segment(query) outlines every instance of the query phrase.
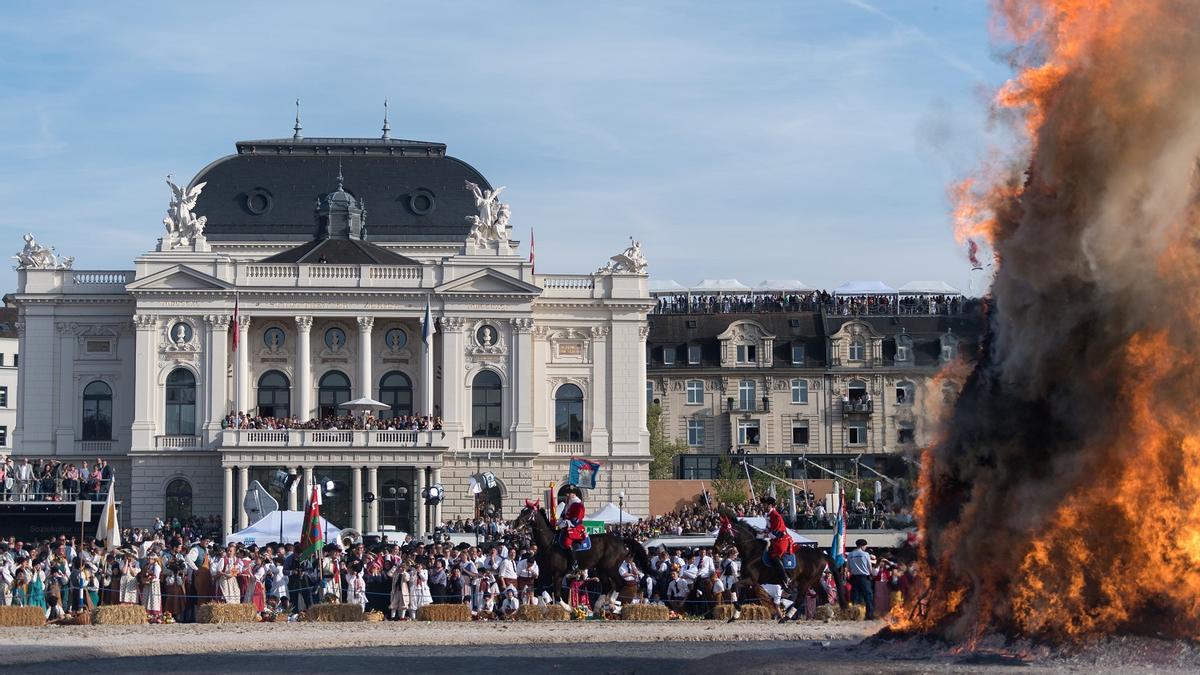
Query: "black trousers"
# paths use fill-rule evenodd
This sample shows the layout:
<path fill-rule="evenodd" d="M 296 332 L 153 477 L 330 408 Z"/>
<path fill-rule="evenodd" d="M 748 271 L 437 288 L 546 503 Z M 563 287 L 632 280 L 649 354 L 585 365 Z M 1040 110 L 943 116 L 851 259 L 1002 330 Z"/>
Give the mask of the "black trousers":
<path fill-rule="evenodd" d="M 866 610 L 866 619 L 874 619 L 874 608 L 873 581 L 871 576 L 867 575 L 851 575 L 850 579 L 852 596 L 851 601 L 856 604 L 865 604 Z"/>

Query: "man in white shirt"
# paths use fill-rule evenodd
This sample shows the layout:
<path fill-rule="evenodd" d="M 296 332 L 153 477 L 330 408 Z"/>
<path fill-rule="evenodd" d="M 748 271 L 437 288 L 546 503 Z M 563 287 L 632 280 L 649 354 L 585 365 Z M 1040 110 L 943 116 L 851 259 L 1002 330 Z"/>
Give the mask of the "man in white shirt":
<path fill-rule="evenodd" d="M 709 549 L 701 549 L 697 561 L 697 577 L 705 579 L 710 578 L 715 568 L 713 559 L 709 553 Z"/>
<path fill-rule="evenodd" d="M 683 611 L 685 602 L 690 592 L 690 586 L 686 580 L 681 578 L 677 572 L 673 571 L 671 574 L 671 580 L 668 585 L 667 591 L 668 603 L 671 607 L 677 611 Z"/>
<path fill-rule="evenodd" d="M 516 569 L 516 549 L 509 549 L 507 557 L 502 558 L 498 566 L 497 573 L 502 589 L 506 589 L 512 587 L 515 589 L 518 577 Z"/>
<path fill-rule="evenodd" d="M 852 593 L 851 601 L 856 604 L 864 604 L 866 609 L 866 617 L 869 621 L 874 619 L 873 579 L 876 571 L 872 563 L 871 555 L 866 550 L 867 543 L 866 539 L 859 539 L 855 542 L 856 548 L 846 554 L 846 564 L 850 578 Z"/>
<path fill-rule="evenodd" d="M 532 554 L 527 554 L 516 562 L 515 568 L 517 576 L 516 582 L 519 593 L 524 601 L 528 602 L 526 594 L 531 593 L 539 574 L 539 569 L 536 560 Z"/>
<path fill-rule="evenodd" d="M 21 464 L 16 467 L 16 486 L 19 492 L 19 501 L 29 501 L 33 485 L 34 473 L 32 465 L 30 465 L 28 457 L 25 457 Z"/>

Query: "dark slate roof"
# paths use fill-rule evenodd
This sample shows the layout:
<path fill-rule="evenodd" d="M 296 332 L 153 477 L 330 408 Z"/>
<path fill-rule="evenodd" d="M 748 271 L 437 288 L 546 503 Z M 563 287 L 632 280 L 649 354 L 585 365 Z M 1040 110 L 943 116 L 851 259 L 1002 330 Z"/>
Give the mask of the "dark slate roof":
<path fill-rule="evenodd" d="M 418 262 L 373 244 L 355 239 L 340 239 L 333 238 L 313 241 L 282 252 L 261 261 L 265 263 L 317 263 L 340 264 L 394 265 L 420 265 Z"/>
<path fill-rule="evenodd" d="M 746 312 L 742 313 L 696 314 L 654 314 L 649 317 L 651 328 L 648 340 L 651 350 L 649 367 L 661 367 L 663 363 L 662 350 L 676 349 L 676 368 L 709 368 L 720 366 L 720 341 L 716 338 L 735 322 L 745 320 L 754 321 L 775 337 L 774 364 L 779 367 L 791 366 L 791 346 L 795 343 L 802 343 L 805 349 L 805 367 L 824 366 L 826 359 L 826 344 L 819 313 L 813 312 Z M 687 344 L 699 344 L 701 348 L 701 363 L 697 365 L 687 363 Z"/>
<path fill-rule="evenodd" d="M 19 338 L 14 324 L 18 321 L 18 310 L 14 307 L 0 307 L 0 337 L 7 338 Z"/>
<path fill-rule="evenodd" d="M 464 188 L 468 180 L 487 190 L 492 186 L 477 170 L 460 160 L 447 156 L 445 144 L 395 139 L 304 138 L 237 142 L 237 153 L 215 161 L 200 171 L 190 184 L 207 183 L 193 210 L 208 220 L 204 231 L 209 241 L 311 240 L 315 227 L 313 214 L 316 201 L 334 185 L 340 161 L 347 190 L 364 202 L 368 212 L 369 238 L 375 241 L 463 241 L 470 230 L 466 217 L 476 214 L 473 195 Z"/>

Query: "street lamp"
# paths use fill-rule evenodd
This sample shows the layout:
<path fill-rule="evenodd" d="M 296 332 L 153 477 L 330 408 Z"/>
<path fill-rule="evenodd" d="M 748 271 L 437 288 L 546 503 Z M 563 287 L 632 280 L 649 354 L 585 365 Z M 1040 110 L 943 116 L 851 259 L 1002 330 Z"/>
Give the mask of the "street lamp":
<path fill-rule="evenodd" d="M 625 493 L 623 490 L 618 493 L 619 505 L 619 532 L 623 525 L 623 501 L 625 497 Z"/>

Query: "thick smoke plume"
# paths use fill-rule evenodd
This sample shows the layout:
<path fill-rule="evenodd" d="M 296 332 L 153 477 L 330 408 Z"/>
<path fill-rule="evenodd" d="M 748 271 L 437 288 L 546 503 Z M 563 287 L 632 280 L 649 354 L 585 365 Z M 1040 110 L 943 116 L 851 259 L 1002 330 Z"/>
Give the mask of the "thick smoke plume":
<path fill-rule="evenodd" d="M 927 603 L 908 627 L 967 642 L 989 629 L 1066 642 L 1122 631 L 1200 638 L 1200 264 L 1197 165 L 1200 154 L 1200 3 L 1195 0 L 998 0 L 993 4 L 1012 53 L 1015 76 L 997 95 L 997 109 L 1015 117 L 1027 140 L 1006 169 L 989 171 L 959 187 L 960 236 L 989 243 L 996 262 L 985 348 L 945 423 L 943 437 L 923 457 L 921 514 L 930 588 Z"/>

